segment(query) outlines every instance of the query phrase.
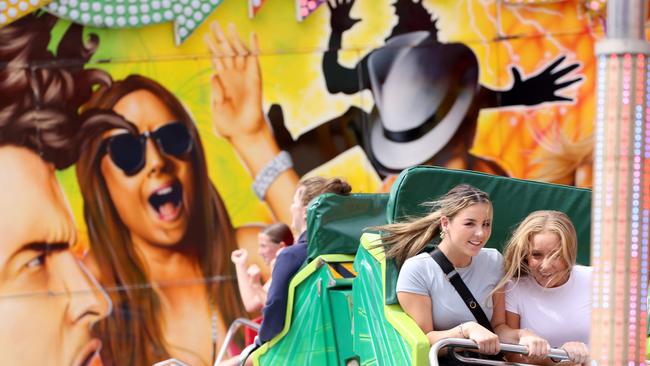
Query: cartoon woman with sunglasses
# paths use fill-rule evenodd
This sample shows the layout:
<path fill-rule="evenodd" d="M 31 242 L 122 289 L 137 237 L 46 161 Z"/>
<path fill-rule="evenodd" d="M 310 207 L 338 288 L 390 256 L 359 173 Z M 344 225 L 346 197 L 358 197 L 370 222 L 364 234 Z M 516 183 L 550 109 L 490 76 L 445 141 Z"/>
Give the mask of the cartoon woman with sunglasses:
<path fill-rule="evenodd" d="M 155 81 L 135 74 L 97 91 L 84 110 L 84 152 L 77 165 L 77 174 L 84 201 L 84 215 L 87 223 L 92 255 L 100 281 L 108 289 L 115 305 L 114 313 L 102 324 L 105 352 L 113 365 L 148 365 L 172 357 L 192 365 L 211 365 L 229 324 L 245 312 L 227 255 L 250 239 L 254 244 L 257 232 L 232 226 L 220 196 L 208 178 L 205 155 L 196 129 L 189 114 L 175 96 Z M 266 192 L 266 197 L 277 218 L 287 215 L 297 176 L 290 168 L 279 174 Z M 247 99 L 239 102 L 225 101 L 213 101 L 214 110 L 240 127 L 242 118 L 252 118 L 244 110 L 259 109 L 259 118 L 263 118 L 260 101 Z M 242 158 L 255 176 L 279 154 L 271 135 L 269 141 L 248 145 L 258 152 Z M 274 191 L 287 191 L 289 199 L 285 202 Z M 243 79 L 228 85 L 233 87 L 250 82 Z M 275 147 L 269 151 L 259 151 L 261 145 Z M 142 283 L 150 283 L 152 288 L 141 288 Z M 257 67 L 257 59 L 248 65 Z"/>

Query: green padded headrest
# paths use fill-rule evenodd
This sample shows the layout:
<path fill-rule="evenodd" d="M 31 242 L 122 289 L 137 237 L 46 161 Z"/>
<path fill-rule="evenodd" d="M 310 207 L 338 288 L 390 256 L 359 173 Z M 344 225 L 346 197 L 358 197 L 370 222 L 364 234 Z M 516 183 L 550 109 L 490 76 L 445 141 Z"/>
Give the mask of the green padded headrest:
<path fill-rule="evenodd" d="M 578 240 L 578 250 L 577 263 L 589 265 L 590 245 L 591 190 L 568 186 L 531 181 L 492 175 L 470 171 L 454 170 L 429 166 L 420 166 L 404 170 L 392 186 L 386 212 L 388 222 L 395 222 L 405 218 L 422 216 L 427 213 L 427 208 L 420 204 L 438 198 L 458 184 L 467 183 L 488 193 L 493 203 L 494 213 L 491 238 L 486 246 L 501 249 L 517 225 L 530 213 L 537 210 L 557 210 L 566 213 L 572 220 L 577 232 Z M 398 273 L 394 261 L 387 264 L 386 285 L 386 304 L 397 304 L 395 289 Z"/>
<path fill-rule="evenodd" d="M 320 196 L 313 200 L 308 207 L 307 212 L 308 257 L 309 261 L 323 254 L 356 254 L 362 232 L 365 228 L 387 223 L 385 211 L 388 200 L 388 194 L 352 194 L 348 196 L 344 196 L 328 193 Z"/>

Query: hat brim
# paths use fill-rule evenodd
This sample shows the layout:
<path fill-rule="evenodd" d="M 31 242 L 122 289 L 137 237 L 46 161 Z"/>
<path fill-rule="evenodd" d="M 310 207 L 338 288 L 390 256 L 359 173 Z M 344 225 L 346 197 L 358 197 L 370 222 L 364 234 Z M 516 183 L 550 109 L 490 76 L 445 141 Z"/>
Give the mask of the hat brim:
<path fill-rule="evenodd" d="M 400 170 L 423 163 L 429 160 L 446 146 L 457 131 L 467 115 L 475 96 L 475 86 L 466 83 L 461 89 L 454 103 L 447 114 L 435 127 L 418 139 L 407 142 L 396 142 L 387 138 L 384 133 L 379 113 L 372 113 L 370 119 L 370 148 L 374 158 L 383 166 L 392 170 Z"/>

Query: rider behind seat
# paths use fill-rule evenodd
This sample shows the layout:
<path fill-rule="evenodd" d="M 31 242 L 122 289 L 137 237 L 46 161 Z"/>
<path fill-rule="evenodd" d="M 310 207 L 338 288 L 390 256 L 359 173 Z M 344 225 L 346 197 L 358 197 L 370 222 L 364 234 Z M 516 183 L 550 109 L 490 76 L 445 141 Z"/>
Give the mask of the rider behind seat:
<path fill-rule="evenodd" d="M 272 274 L 272 281 L 263 312 L 264 319 L 261 326 L 257 343 L 260 345 L 270 340 L 282 331 L 284 325 L 287 303 L 289 283 L 307 259 L 307 234 L 306 230 L 307 206 L 311 200 L 324 193 L 333 193 L 341 195 L 349 195 L 351 188 L 347 182 L 339 178 L 332 178 L 328 179 L 316 176 L 302 180 L 298 185 L 291 208 L 292 221 L 291 225 L 295 232 L 300 233 L 297 241 L 294 245 L 283 250 L 277 258 Z"/>

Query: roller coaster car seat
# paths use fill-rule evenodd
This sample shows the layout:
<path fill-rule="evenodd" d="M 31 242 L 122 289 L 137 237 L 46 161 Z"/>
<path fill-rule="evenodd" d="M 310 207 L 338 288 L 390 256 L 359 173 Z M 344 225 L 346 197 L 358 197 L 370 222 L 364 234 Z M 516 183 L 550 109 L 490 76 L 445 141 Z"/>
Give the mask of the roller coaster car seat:
<path fill-rule="evenodd" d="M 346 196 L 326 193 L 313 200 L 309 205 L 307 215 L 308 249 L 308 262 L 321 255 L 328 254 L 348 254 L 355 255 L 359 246 L 359 239 L 365 228 L 385 224 L 385 212 L 389 194 L 353 194 Z"/>
<path fill-rule="evenodd" d="M 454 170 L 429 166 L 412 167 L 402 172 L 392 187 L 386 211 L 386 220 L 390 223 L 397 222 L 406 218 L 426 215 L 428 208 L 422 205 L 423 202 L 437 199 L 458 184 L 467 183 L 488 193 L 492 201 L 494 214 L 492 226 L 492 233 L 486 247 L 502 249 L 514 229 L 531 212 L 539 210 L 555 210 L 564 212 L 570 217 L 576 229 L 578 240 L 578 250 L 577 263 L 589 265 L 590 249 L 591 190 L 568 186 L 497 176 L 472 171 Z M 398 271 L 393 261 L 387 262 L 386 304 L 397 304 L 395 289 Z"/>
<path fill-rule="evenodd" d="M 354 194 L 347 196 L 324 194 L 311 201 L 307 211 L 308 259 L 301 269 L 293 278 L 289 286 L 288 304 L 283 331 L 252 354 L 254 365 L 337 365 L 344 364 L 356 358 L 352 348 L 352 323 L 351 319 L 352 283 L 357 274 L 351 265 L 359 245 L 359 239 L 364 228 L 385 223 L 385 209 L 388 198 L 388 194 Z"/>
<path fill-rule="evenodd" d="M 428 208 L 421 203 L 437 199 L 458 184 L 467 183 L 487 192 L 490 196 L 494 207 L 492 234 L 487 245 L 500 250 L 517 224 L 532 211 L 547 209 L 563 211 L 570 217 L 576 228 L 579 243 L 577 260 L 581 264 L 589 264 L 591 191 L 573 187 L 522 180 L 468 171 L 463 171 L 427 166 L 405 169 L 396 180 L 391 190 L 386 210 L 386 222 L 391 223 L 402 221 L 406 218 L 424 216 Z M 354 352 L 359 355 L 361 364 L 372 363 L 380 365 L 399 364 L 424 365 L 428 363 L 429 341 L 411 318 L 404 313 L 398 303 L 395 290 L 399 272 L 393 260 L 386 260 L 378 233 L 365 233 L 361 238 L 361 246 L 356 255 L 355 264 L 358 274 L 354 281 L 353 294 Z"/>

